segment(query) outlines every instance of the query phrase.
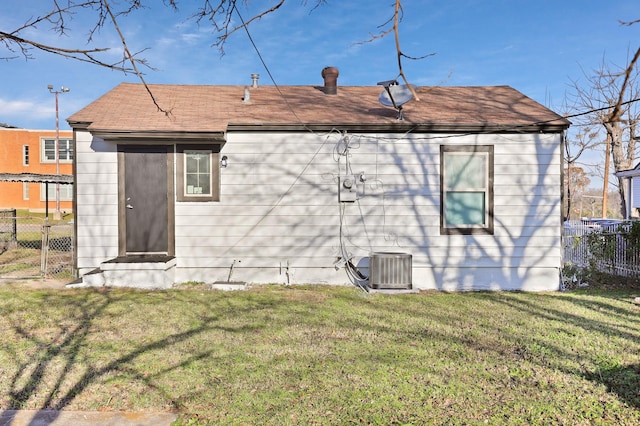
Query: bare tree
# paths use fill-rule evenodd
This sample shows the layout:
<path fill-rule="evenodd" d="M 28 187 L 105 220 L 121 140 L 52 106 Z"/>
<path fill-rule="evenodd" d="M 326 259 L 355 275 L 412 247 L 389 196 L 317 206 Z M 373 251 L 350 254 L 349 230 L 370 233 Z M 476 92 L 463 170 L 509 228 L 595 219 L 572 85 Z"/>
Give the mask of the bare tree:
<path fill-rule="evenodd" d="M 589 185 L 590 181 L 584 169 L 578 165 L 578 160 L 586 151 L 591 150 L 601 143 L 597 132 L 594 132 L 592 126 L 587 126 L 580 129 L 582 130 L 565 142 L 565 157 L 564 155 L 565 168 L 564 185 L 566 197 L 566 208 L 565 217 L 570 220 L 572 216 L 572 203 L 574 199 L 574 195 L 579 195 Z M 572 154 L 572 147 L 576 147 L 576 152 Z"/>
<path fill-rule="evenodd" d="M 640 55 L 640 47 L 624 67 L 617 67 L 607 64 L 604 60 L 600 68 L 593 71 L 593 75 L 587 75 L 587 86 L 582 86 L 574 82 L 573 87 L 577 96 L 577 104 L 582 108 L 592 112 L 585 116 L 587 124 L 602 126 L 606 136 L 605 167 L 603 194 L 603 214 L 607 213 L 607 200 L 609 177 L 609 163 L 612 158 L 615 173 L 632 168 L 636 155 L 636 142 L 637 126 L 640 114 L 636 105 L 640 92 L 637 84 L 640 73 L 637 66 Z M 625 215 L 626 188 L 618 177 L 618 189 L 620 193 L 620 212 Z"/>
<path fill-rule="evenodd" d="M 581 203 L 584 192 L 588 187 L 590 180 L 583 168 L 578 166 L 573 166 L 569 167 L 566 167 L 564 171 L 566 176 L 565 185 L 565 194 L 567 194 L 565 208 L 565 217 L 568 220 L 581 216 L 581 212 L 575 206 L 576 203 Z"/>

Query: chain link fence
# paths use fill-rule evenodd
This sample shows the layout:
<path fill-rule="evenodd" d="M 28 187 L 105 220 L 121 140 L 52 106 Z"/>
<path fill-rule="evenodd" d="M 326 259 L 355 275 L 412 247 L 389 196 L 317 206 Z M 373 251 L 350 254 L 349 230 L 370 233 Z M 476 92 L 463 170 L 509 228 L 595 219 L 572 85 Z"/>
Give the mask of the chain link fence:
<path fill-rule="evenodd" d="M 73 222 L 51 222 L 46 219 L 35 217 L 16 215 L 16 210 L 0 210 L 0 278 L 24 279 L 29 278 L 49 278 L 72 281 L 73 277 L 73 232 Z"/>

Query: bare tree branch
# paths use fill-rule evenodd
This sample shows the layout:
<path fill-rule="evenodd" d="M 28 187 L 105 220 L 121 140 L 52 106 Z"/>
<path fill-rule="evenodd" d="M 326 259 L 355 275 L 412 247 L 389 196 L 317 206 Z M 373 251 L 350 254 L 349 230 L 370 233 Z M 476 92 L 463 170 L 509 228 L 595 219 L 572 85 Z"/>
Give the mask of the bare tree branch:
<path fill-rule="evenodd" d="M 80 61 L 124 72 L 132 72 L 133 69 L 117 65 L 119 63 L 106 63 L 96 57 L 95 54 L 107 51 L 109 48 L 77 49 L 70 49 L 42 44 L 33 40 L 29 40 L 10 34 L 0 31 L 0 39 L 9 51 L 15 51 L 10 45 L 11 42 L 16 44 L 20 49 L 23 55 L 28 58 L 30 57 L 29 49 L 34 48 L 49 53 L 55 54 L 63 57 Z"/>
<path fill-rule="evenodd" d="M 213 3 L 209 0 L 204 0 L 204 4 L 191 17 L 199 24 L 205 20 L 209 21 L 217 32 L 222 33 L 213 45 L 217 47 L 222 54 L 224 54 L 224 45 L 229 37 L 236 32 L 247 27 L 254 21 L 259 20 L 267 14 L 275 12 L 284 4 L 286 0 L 280 0 L 274 5 L 258 13 L 248 20 L 237 26 L 231 27 L 233 11 L 237 6 L 237 0 L 219 0 L 217 4 Z M 323 1 L 319 1 L 316 7 Z"/>
<path fill-rule="evenodd" d="M 399 30 L 404 14 L 401 0 L 395 0 L 394 11 L 393 15 L 384 23 L 378 26 L 381 31 L 377 34 L 370 33 L 370 38 L 364 41 L 356 43 L 356 45 L 360 45 L 373 42 L 378 39 L 381 39 L 392 33 L 394 34 L 396 49 L 397 62 L 399 73 L 396 78 L 402 78 L 416 100 L 420 100 L 418 95 L 414 88 L 409 82 L 404 72 L 402 64 L 402 58 L 406 58 L 412 60 L 421 60 L 435 55 L 435 53 L 431 53 L 426 55 L 415 57 L 407 55 L 402 51 L 400 44 L 400 37 Z"/>
<path fill-rule="evenodd" d="M 640 23 L 640 18 L 639 20 L 629 21 L 625 21 L 619 20 L 618 22 L 623 25 L 628 26 L 635 25 L 633 24 Z"/>
<path fill-rule="evenodd" d="M 399 74 L 402 78 L 412 94 L 415 100 L 420 101 L 419 97 L 413 85 L 410 84 L 404 73 L 402 66 L 402 57 L 411 58 L 403 53 L 400 46 L 399 25 L 403 11 L 402 6 L 400 0 L 396 0 L 395 4 L 395 8 L 393 26 L 393 31 L 395 36 L 395 40 Z"/>
<path fill-rule="evenodd" d="M 149 95 L 159 111 L 163 112 L 165 115 L 169 116 L 171 112 L 162 108 L 146 82 L 142 74 L 137 67 L 137 63 L 139 62 L 131 52 L 128 47 L 125 38 L 120 29 L 115 15 L 112 11 L 108 0 L 102 0 L 104 7 L 120 37 L 123 47 L 125 56 L 127 60 L 131 65 L 134 71 L 144 86 Z"/>
<path fill-rule="evenodd" d="M 99 47 L 83 49 L 73 48 L 67 48 L 45 44 L 33 39 L 23 37 L 21 33 L 29 29 L 37 29 L 39 25 L 47 23 L 52 24 L 51 30 L 61 36 L 66 35 L 69 28 L 67 24 L 67 17 L 73 17 L 78 11 L 86 9 L 98 10 L 102 5 L 102 0 L 68 1 L 62 6 L 58 0 L 54 0 L 52 10 L 43 15 L 28 19 L 23 25 L 10 32 L 0 32 L 0 41 L 9 52 L 19 52 L 27 59 L 32 59 L 31 49 L 34 49 L 72 59 L 127 73 L 133 72 L 133 69 L 120 65 L 121 61 L 110 63 L 101 59 L 97 56 L 111 49 L 104 47 Z M 94 29 L 100 27 L 104 24 L 104 20 L 98 20 Z M 2 58 L 6 60 L 17 56 Z M 92 41 L 90 36 L 88 41 Z"/>
<path fill-rule="evenodd" d="M 613 109 L 608 118 L 608 121 L 614 121 L 619 120 L 624 112 L 622 109 L 622 106 L 632 72 L 637 62 L 640 57 L 640 48 L 638 48 L 634 55 L 632 59 L 626 68 L 623 73 L 624 79 L 619 91 L 617 101 L 613 107 Z"/>

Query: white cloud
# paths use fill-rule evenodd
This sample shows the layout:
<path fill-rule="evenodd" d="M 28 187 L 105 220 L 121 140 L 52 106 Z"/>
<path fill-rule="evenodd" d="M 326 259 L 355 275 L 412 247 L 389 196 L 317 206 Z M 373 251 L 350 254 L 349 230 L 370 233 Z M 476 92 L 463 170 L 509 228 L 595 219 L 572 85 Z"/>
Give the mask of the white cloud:
<path fill-rule="evenodd" d="M 55 115 L 55 107 L 30 100 L 8 99 L 0 98 L 0 122 L 2 122 L 20 127 L 25 127 L 25 120 L 30 123 L 37 122 L 45 122 L 50 121 Z"/>
<path fill-rule="evenodd" d="M 184 42 L 192 45 L 198 43 L 202 38 L 202 34 L 196 33 L 184 33 L 180 35 L 180 37 Z"/>
<path fill-rule="evenodd" d="M 14 116 L 20 116 L 26 113 L 45 116 L 50 115 L 54 112 L 53 107 L 45 106 L 36 102 L 23 100 L 8 100 L 0 98 L 0 111 L 2 111 L 3 115 Z"/>

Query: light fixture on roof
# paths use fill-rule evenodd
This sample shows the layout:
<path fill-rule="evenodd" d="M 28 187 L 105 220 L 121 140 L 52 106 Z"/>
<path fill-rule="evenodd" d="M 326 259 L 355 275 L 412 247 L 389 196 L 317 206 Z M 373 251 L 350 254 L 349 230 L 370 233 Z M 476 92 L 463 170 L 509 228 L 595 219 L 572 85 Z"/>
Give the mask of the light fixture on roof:
<path fill-rule="evenodd" d="M 411 89 L 416 90 L 416 86 L 400 85 L 398 84 L 397 80 L 389 80 L 376 83 L 382 86 L 386 89 L 379 95 L 379 101 L 382 105 L 395 108 L 398 112 L 398 120 L 403 120 L 403 112 L 402 114 L 403 105 L 413 99 L 413 93 Z"/>

